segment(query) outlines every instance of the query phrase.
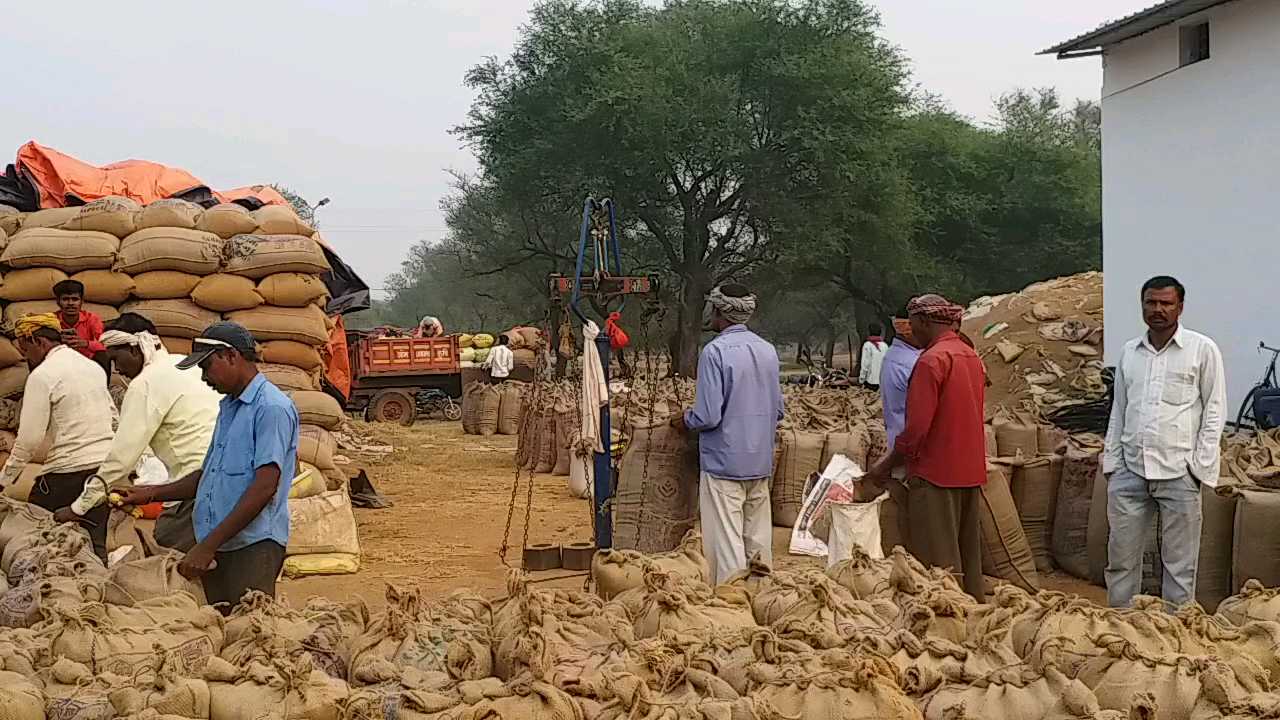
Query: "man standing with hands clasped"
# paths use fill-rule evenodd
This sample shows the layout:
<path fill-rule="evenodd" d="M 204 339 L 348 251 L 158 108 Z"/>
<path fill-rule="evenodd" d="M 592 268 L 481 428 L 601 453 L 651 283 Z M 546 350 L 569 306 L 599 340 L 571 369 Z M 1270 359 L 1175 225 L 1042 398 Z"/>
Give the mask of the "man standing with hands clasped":
<path fill-rule="evenodd" d="M 902 508 L 911 529 L 908 550 L 926 565 L 949 569 L 963 577 L 963 589 L 981 603 L 985 600 L 980 519 L 981 489 L 986 481 L 984 418 L 985 370 L 979 356 L 955 331 L 964 310 L 938 295 L 928 293 L 913 300 L 907 305 L 912 337 L 923 350 L 912 371 L 907 391 L 905 425 L 888 455 L 869 470 L 867 480 L 881 486 L 887 483 L 894 468 L 905 463 L 907 468 Z"/>
<path fill-rule="evenodd" d="M 154 502 L 194 499 L 193 525 L 197 542 L 180 563 L 178 572 L 190 579 L 202 579 L 209 603 L 236 605 L 247 591 L 258 590 L 274 597 L 277 578 L 282 567 L 289 536 L 288 492 L 297 467 L 299 419 L 292 401 L 258 372 L 256 343 L 244 327 L 227 321 L 213 324 L 194 340 L 191 354 L 176 366 L 181 370 L 199 366 L 206 383 L 223 395 L 209 450 L 201 469 L 172 484 L 146 487 L 114 486 L 113 491 L 122 495 L 125 504 L 142 505 Z"/>
<path fill-rule="evenodd" d="M 727 284 L 712 290 L 704 314 L 704 326 L 719 335 L 704 347 L 699 358 L 695 407 L 670 422 L 678 430 L 700 432 L 700 511 L 705 553 L 716 585 L 747 568 L 748 560 L 758 555 L 763 563 L 772 565 L 772 524 L 769 488 L 777 426 L 783 415 L 779 360 L 775 347 L 745 327 L 756 308 L 756 297 L 743 285 Z"/>
<path fill-rule="evenodd" d="M 1220 457 L 1219 444 L 1225 422 L 1225 377 L 1221 352 L 1210 338 L 1180 326 L 1186 290 L 1174 277 L 1160 276 L 1147 281 L 1141 291 L 1142 313 L 1149 331 L 1125 344 L 1115 371 L 1114 396 L 1102 467 L 1107 478 L 1109 535 L 1106 580 L 1110 606 L 1129 607 L 1142 582 L 1142 558 L 1153 513 L 1159 519 L 1163 568 L 1162 599 L 1176 607 L 1194 600 L 1202 520 L 1200 485 L 1218 481 Z"/>

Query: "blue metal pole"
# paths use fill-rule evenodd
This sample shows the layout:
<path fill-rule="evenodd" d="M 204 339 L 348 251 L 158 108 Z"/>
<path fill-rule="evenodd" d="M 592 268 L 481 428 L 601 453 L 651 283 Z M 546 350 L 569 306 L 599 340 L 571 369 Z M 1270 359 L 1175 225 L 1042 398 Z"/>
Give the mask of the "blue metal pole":
<path fill-rule="evenodd" d="M 612 545 L 612 520 L 609 504 L 614 490 L 611 449 L 611 423 L 608 392 L 600 411 L 600 422 L 601 442 L 604 449 L 604 453 L 594 453 L 594 490 L 596 547 L 601 550 L 610 549 Z M 602 331 L 595 340 L 603 369 L 603 375 L 607 386 L 609 378 L 610 358 L 610 343 L 607 333 Z"/>

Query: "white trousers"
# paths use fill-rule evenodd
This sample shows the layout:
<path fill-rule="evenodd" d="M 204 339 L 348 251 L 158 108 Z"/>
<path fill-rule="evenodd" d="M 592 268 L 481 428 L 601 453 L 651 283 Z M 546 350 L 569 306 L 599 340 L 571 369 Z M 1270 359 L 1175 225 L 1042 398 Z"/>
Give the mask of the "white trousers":
<path fill-rule="evenodd" d="M 714 583 L 718 585 L 748 568 L 748 560 L 759 554 L 759 560 L 772 567 L 772 526 L 769 488 L 770 480 L 740 481 L 717 479 L 703 472 L 700 477 L 700 511 L 704 553 L 709 564 Z"/>

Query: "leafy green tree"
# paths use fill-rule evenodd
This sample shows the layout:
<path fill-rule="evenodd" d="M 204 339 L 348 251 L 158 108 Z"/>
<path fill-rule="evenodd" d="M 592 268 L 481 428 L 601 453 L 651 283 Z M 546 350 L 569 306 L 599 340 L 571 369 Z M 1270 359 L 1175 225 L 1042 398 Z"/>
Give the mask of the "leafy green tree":
<path fill-rule="evenodd" d="M 306 223 L 314 228 L 318 227 L 315 215 L 315 208 L 309 203 L 303 197 L 282 184 L 275 183 L 270 186 L 281 194 L 290 204 L 297 215 Z"/>

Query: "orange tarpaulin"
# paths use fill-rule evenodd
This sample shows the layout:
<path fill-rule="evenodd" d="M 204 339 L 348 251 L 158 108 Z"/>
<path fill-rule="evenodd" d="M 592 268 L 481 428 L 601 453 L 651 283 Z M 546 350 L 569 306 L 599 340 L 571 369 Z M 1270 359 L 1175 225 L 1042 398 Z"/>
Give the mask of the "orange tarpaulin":
<path fill-rule="evenodd" d="M 352 377 L 348 348 L 343 317 L 339 314 L 324 351 L 326 367 L 325 371 L 328 382 L 341 392 L 343 396 L 349 398 L 350 394 Z"/>

